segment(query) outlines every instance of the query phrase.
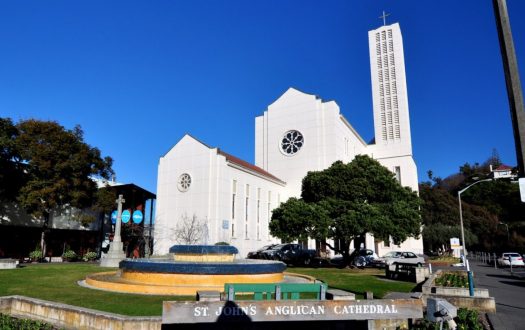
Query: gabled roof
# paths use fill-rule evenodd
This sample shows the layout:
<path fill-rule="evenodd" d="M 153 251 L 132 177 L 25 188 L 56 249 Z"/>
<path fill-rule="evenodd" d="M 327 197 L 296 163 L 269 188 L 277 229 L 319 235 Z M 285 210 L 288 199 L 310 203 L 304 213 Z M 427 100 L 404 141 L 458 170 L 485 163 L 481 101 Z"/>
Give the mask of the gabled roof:
<path fill-rule="evenodd" d="M 492 171 L 505 171 L 512 170 L 513 168 L 507 165 L 502 164 L 497 168 Z"/>
<path fill-rule="evenodd" d="M 275 181 L 285 184 L 285 182 L 266 171 L 262 169 L 239 158 L 225 152 L 217 148 L 217 153 L 224 156 L 228 162 L 235 164 L 250 171 L 258 173 L 258 174 Z"/>
<path fill-rule="evenodd" d="M 275 181 L 281 184 L 286 184 L 284 181 L 278 178 L 266 171 L 250 163 L 232 155 L 225 152 L 217 148 L 212 147 L 204 143 L 193 136 L 186 133 L 164 156 L 168 153 L 178 144 L 185 138 L 189 138 L 200 144 L 205 147 L 211 150 L 216 149 L 218 155 L 221 155 L 225 157 L 227 162 L 231 163 L 235 165 L 240 168 L 244 169 L 247 171 L 263 177 L 273 181 Z"/>
<path fill-rule="evenodd" d="M 269 107 L 274 104 L 278 102 L 280 100 L 288 97 L 291 95 L 300 95 L 306 97 L 312 97 L 317 100 L 320 100 L 324 103 L 329 101 L 325 101 L 321 99 L 318 95 L 306 93 L 298 89 L 293 87 L 290 87 L 273 102 L 269 105 Z"/>
<path fill-rule="evenodd" d="M 181 139 L 179 139 L 177 143 L 176 143 L 162 156 L 160 157 L 165 157 L 169 152 L 183 140 L 184 140 L 184 138 L 188 137 L 203 145 L 205 147 L 210 149 L 214 149 L 213 148 L 196 138 L 190 134 L 189 133 L 185 133 Z"/>

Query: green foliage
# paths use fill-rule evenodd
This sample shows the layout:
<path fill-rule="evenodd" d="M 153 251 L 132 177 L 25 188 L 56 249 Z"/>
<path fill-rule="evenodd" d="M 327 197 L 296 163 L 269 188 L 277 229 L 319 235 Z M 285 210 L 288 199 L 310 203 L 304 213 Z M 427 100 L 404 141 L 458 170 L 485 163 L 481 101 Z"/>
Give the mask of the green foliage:
<path fill-rule="evenodd" d="M 102 212 L 106 214 L 110 213 L 114 209 L 115 205 L 115 201 L 117 198 L 116 191 L 112 189 L 108 184 L 103 188 L 99 189 L 95 192 L 93 209 L 96 211 Z"/>
<path fill-rule="evenodd" d="M 291 198 L 273 211 L 270 227 L 271 234 L 285 241 L 302 240 L 309 238 L 320 240 L 332 239 L 341 243 L 340 248 L 330 247 L 348 258 L 349 254 L 349 245 L 352 240 L 369 232 L 379 238 L 392 238 L 397 245 L 411 236 L 416 237 L 420 234 L 420 200 L 416 194 L 408 188 L 402 187 L 391 172 L 376 161 L 367 156 L 360 155 L 346 165 L 339 160 L 326 170 L 318 172 L 311 172 L 303 179 L 301 199 Z"/>
<path fill-rule="evenodd" d="M 525 250 L 525 233 L 522 220 L 525 215 L 525 204 L 520 202 L 519 186 L 505 179 L 499 179 L 493 181 L 483 182 L 473 186 L 461 194 L 466 243 L 469 249 L 501 251 L 511 247 L 518 250 Z M 467 163 L 460 167 L 460 172 L 452 175 L 442 180 L 434 177 L 432 171 L 429 171 L 429 177 L 434 183 L 428 182 L 420 184 L 420 195 L 423 201 L 422 207 L 423 223 L 425 227 L 423 231 L 423 241 L 426 250 L 435 250 L 443 245 L 448 246 L 450 237 L 459 237 L 459 209 L 457 192 L 471 184 L 477 180 L 489 177 L 491 164 L 494 168 L 502 164 L 495 149 L 491 155 L 484 163 L 471 165 Z M 507 227 L 497 225 L 501 222 L 507 224 L 509 229 L 507 240 Z"/>
<path fill-rule="evenodd" d="M 88 252 L 81 258 L 85 261 L 93 261 L 97 259 L 98 255 L 96 252 L 90 251 L 92 252 Z"/>
<path fill-rule="evenodd" d="M 457 312 L 457 316 L 454 320 L 457 325 L 457 330 L 483 330 L 484 328 L 482 324 L 479 320 L 478 311 L 464 308 L 459 308 Z M 412 328 L 419 330 L 440 330 L 440 322 L 433 322 L 423 319 L 416 322 Z M 449 329 L 448 325 L 445 321 L 443 324 L 443 329 Z"/>
<path fill-rule="evenodd" d="M 226 242 L 218 242 L 213 245 L 220 246 L 229 246 L 230 244 Z"/>
<path fill-rule="evenodd" d="M 18 136 L 18 131 L 10 118 L 0 118 L 0 201 L 14 201 L 20 188 L 24 182 L 23 165 L 17 161 L 20 157 L 14 141 Z"/>
<path fill-rule="evenodd" d="M 16 318 L 0 313 L 0 329 L 5 330 L 51 330 L 56 329 L 51 325 L 44 322 L 27 319 L 20 319 Z"/>
<path fill-rule="evenodd" d="M 479 316 L 477 311 L 469 309 L 463 308 L 458 309 L 456 321 L 458 330 L 484 330 L 483 325 L 479 321 Z"/>
<path fill-rule="evenodd" d="M 15 147 L 20 153 L 19 161 L 25 164 L 24 172 L 26 177 L 26 182 L 20 189 L 17 196 L 18 203 L 27 211 L 36 216 L 48 216 L 53 209 L 67 205 L 79 208 L 91 206 L 94 195 L 97 189 L 96 184 L 91 180 L 91 176 L 97 176 L 108 178 L 112 173 L 112 159 L 107 157 L 102 159 L 99 150 L 90 146 L 83 141 L 83 133 L 79 125 L 72 130 L 68 130 L 55 122 L 32 120 L 28 120 L 17 123 L 18 136 L 14 140 Z"/>
<path fill-rule="evenodd" d="M 69 261 L 73 261 L 77 259 L 77 255 L 75 251 L 69 249 L 64 252 L 62 256 L 63 259 Z"/>
<path fill-rule="evenodd" d="M 441 276 L 437 277 L 435 280 L 435 284 L 439 286 L 448 287 L 452 287 L 467 288 L 468 286 L 468 278 L 466 274 L 464 274 L 455 272 L 453 273 L 442 273 Z"/>
<path fill-rule="evenodd" d="M 329 222 L 328 215 L 323 208 L 315 204 L 309 204 L 300 199 L 294 198 L 290 198 L 278 208 L 273 211 L 272 218 L 269 226 L 271 234 L 282 239 L 283 242 L 291 242 L 295 240 L 305 240 L 309 238 L 319 239 L 323 239 L 329 235 L 327 225 Z"/>
<path fill-rule="evenodd" d="M 32 251 L 29 253 L 29 257 L 31 260 L 36 261 L 40 260 L 42 257 L 42 251 L 39 249 L 35 249 L 37 250 Z"/>

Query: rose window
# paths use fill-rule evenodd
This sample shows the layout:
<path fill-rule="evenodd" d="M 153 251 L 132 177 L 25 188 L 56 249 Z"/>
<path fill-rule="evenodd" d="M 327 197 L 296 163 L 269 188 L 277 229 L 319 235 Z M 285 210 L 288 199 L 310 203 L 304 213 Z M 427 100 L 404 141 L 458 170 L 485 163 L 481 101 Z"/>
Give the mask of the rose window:
<path fill-rule="evenodd" d="M 191 182 L 191 177 L 189 174 L 185 173 L 180 176 L 177 184 L 178 188 L 181 192 L 185 192 L 190 188 Z"/>
<path fill-rule="evenodd" d="M 304 140 L 303 135 L 299 132 L 295 130 L 291 130 L 287 132 L 286 132 L 283 137 L 281 141 L 280 145 L 282 152 L 286 154 L 287 155 L 293 155 L 299 151 L 303 145 L 304 144 Z"/>

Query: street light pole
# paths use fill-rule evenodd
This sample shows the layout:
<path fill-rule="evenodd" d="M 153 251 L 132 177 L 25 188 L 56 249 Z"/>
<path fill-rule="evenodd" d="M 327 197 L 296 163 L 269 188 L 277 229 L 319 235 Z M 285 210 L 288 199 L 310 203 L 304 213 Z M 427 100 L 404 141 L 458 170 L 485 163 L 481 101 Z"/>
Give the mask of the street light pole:
<path fill-rule="evenodd" d="M 462 211 L 461 194 L 467 190 L 471 187 L 478 183 L 491 181 L 494 179 L 490 178 L 488 179 L 480 180 L 473 183 L 469 185 L 463 189 L 459 191 L 458 192 L 459 214 L 460 212 L 460 221 L 461 237 L 463 249 L 463 257 L 466 258 L 467 254 L 465 238 L 464 231 L 463 220 Z"/>

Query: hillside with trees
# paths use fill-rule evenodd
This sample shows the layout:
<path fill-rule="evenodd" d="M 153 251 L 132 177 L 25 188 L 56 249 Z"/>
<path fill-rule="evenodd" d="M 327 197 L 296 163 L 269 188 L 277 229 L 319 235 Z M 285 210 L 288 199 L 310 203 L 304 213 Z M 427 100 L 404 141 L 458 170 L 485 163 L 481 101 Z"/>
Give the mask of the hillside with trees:
<path fill-rule="evenodd" d="M 468 250 L 490 251 L 499 252 L 510 249 L 525 252 L 525 206 L 521 203 L 518 184 L 508 179 L 498 179 L 492 181 L 482 182 L 471 187 L 461 195 L 465 233 L 465 238 Z M 428 181 L 421 183 L 419 187 L 422 204 L 423 236 L 425 251 L 436 251 L 443 248 L 448 249 L 450 237 L 460 237 L 458 191 L 477 181 L 491 177 L 491 164 L 493 169 L 497 168 L 502 165 L 498 155 L 496 151 L 484 162 L 472 164 L 466 163 L 459 167 L 459 172 L 444 178 L 434 177 L 432 171 L 428 172 Z"/>

